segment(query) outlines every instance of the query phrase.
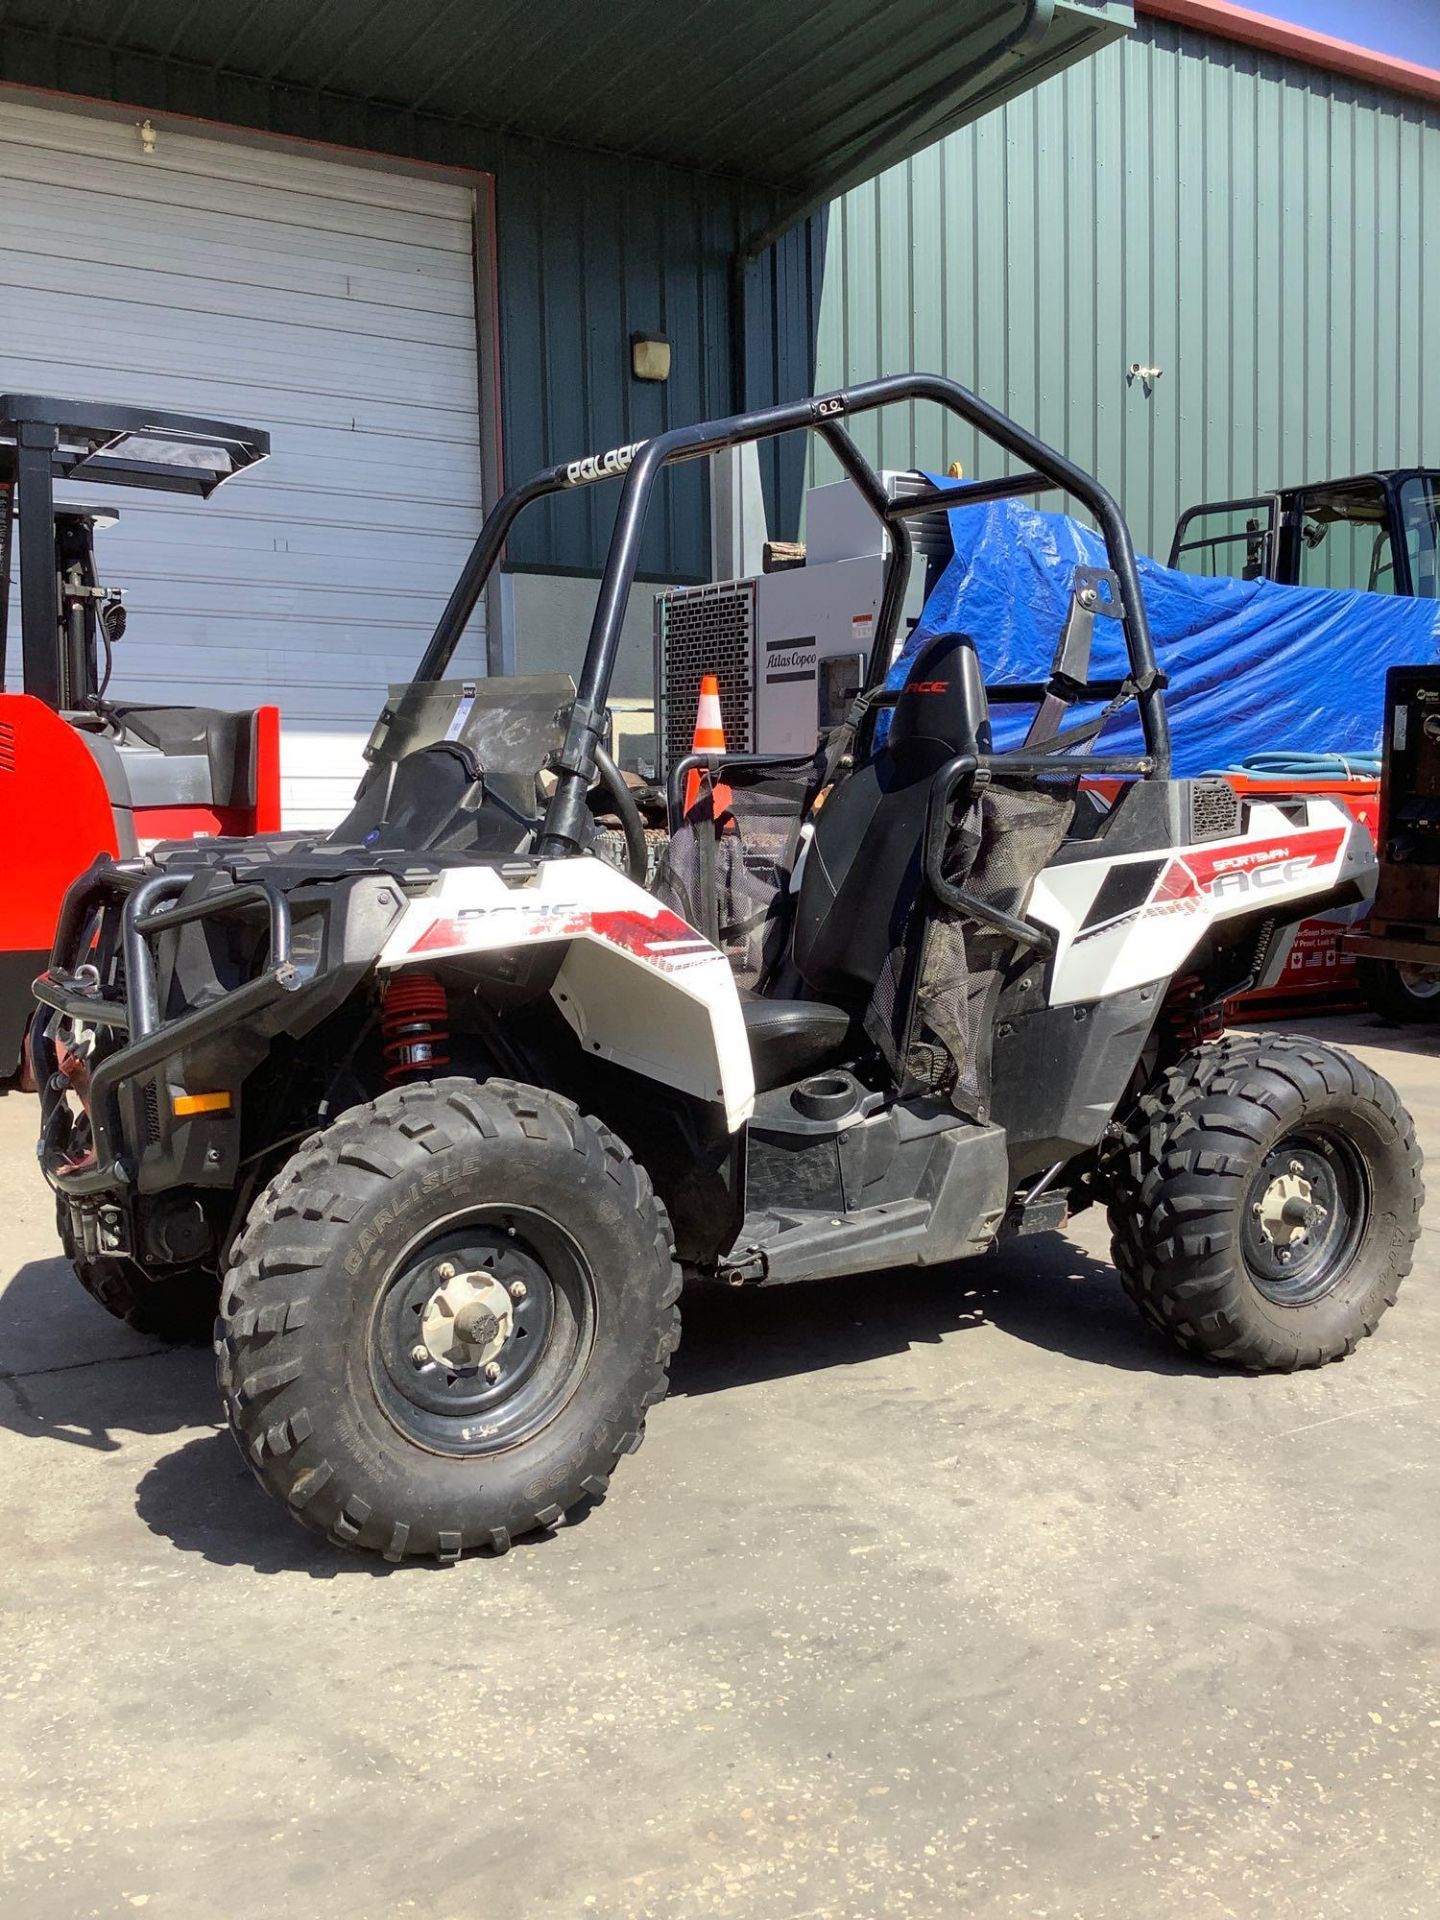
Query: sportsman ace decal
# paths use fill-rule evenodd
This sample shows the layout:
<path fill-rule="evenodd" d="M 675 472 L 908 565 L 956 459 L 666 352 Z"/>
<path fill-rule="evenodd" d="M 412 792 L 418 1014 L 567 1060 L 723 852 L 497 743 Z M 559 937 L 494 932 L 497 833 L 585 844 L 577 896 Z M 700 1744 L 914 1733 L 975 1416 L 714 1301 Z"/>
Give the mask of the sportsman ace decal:
<path fill-rule="evenodd" d="M 1160 875 L 1144 898 L 1108 915 L 1103 910 L 1114 882 L 1138 870 L 1134 866 L 1113 868 L 1075 940 L 1076 946 L 1112 931 L 1120 925 L 1164 915 L 1198 913 L 1206 904 L 1221 905 L 1263 900 L 1267 893 L 1287 890 L 1315 869 L 1329 866 L 1339 857 L 1347 834 L 1343 826 L 1298 832 L 1285 838 L 1254 844 L 1230 841 L 1172 856 L 1165 863 L 1140 863 L 1139 875 Z"/>
<path fill-rule="evenodd" d="M 1291 927 L 1307 916 L 1290 910 L 1303 903 L 1312 908 L 1347 876 L 1357 883 L 1367 864 L 1368 835 L 1341 806 L 1325 798 L 1300 802 L 1252 802 L 1245 811 L 1248 832 L 1181 848 L 1103 858 L 1104 836 L 1094 841 L 1096 858 L 1055 863 L 1037 875 L 1026 910 L 1029 917 L 1055 930 L 1056 950 L 1050 976 L 1050 1005 L 1080 1004 L 1163 981 L 1184 970 L 1210 928 L 1231 921 Z"/>
<path fill-rule="evenodd" d="M 516 903 L 457 908 L 451 913 L 435 918 L 408 950 L 413 955 L 447 952 L 493 945 L 498 923 L 507 944 L 591 937 L 669 973 L 721 957 L 710 943 L 668 909 L 643 913 L 627 908 L 593 911 L 568 901 L 541 904 Z"/>
<path fill-rule="evenodd" d="M 1171 858 L 1150 901 L 1151 910 L 1200 903 L 1200 896 L 1207 893 L 1216 901 L 1254 897 L 1285 888 L 1316 867 L 1325 867 L 1337 860 L 1347 835 L 1344 827 L 1299 832 L 1287 838 L 1253 845 L 1228 841 Z"/>

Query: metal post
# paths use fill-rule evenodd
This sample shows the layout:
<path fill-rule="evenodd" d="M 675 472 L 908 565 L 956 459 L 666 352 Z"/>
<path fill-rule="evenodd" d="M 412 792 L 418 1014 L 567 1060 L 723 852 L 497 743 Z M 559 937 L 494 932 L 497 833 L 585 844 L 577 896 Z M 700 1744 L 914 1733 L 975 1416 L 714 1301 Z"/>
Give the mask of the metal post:
<path fill-rule="evenodd" d="M 63 704 L 64 693 L 59 622 L 60 615 L 55 546 L 52 455 L 58 444 L 57 428 L 24 421 L 18 423 L 16 455 L 23 684 L 25 690 L 58 711 Z"/>
<path fill-rule="evenodd" d="M 711 561 L 715 580 L 739 579 L 758 573 L 763 563 L 763 549 L 768 533 L 756 442 L 721 450 L 710 457 Z"/>
<path fill-rule="evenodd" d="M 880 684 L 888 670 L 900 624 L 913 561 L 913 540 L 904 520 L 890 514 L 891 503 L 881 480 L 846 430 L 833 422 L 821 430 L 822 436 L 880 521 L 885 533 L 888 549 L 883 578 L 882 593 L 870 654 L 861 686 L 865 692 Z"/>

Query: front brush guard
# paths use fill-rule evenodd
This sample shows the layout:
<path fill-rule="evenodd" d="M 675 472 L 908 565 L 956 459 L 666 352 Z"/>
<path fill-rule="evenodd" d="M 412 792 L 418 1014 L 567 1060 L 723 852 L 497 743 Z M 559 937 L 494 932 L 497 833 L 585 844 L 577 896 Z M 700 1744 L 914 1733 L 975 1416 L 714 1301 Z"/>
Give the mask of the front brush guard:
<path fill-rule="evenodd" d="M 303 983 L 290 958 L 291 930 L 289 904 L 279 889 L 266 882 L 241 884 L 184 905 L 172 904 L 196 876 L 187 872 L 149 874 L 137 863 L 117 864 L 104 856 L 67 894 L 49 969 L 34 982 L 35 998 L 56 1016 L 127 1036 L 93 1068 L 84 1097 L 91 1131 L 88 1150 L 75 1153 L 75 1118 L 65 1099 L 73 1083 L 60 1069 L 55 1020 L 32 1019 L 28 1044 L 31 1066 L 41 1105 L 40 1166 L 49 1185 L 70 1199 L 82 1199 L 130 1187 L 135 1164 L 125 1155 L 118 1095 L 125 1081 L 256 1013 Z M 163 1020 L 159 1007 L 153 936 L 202 919 L 250 911 L 263 903 L 269 915 L 269 960 L 265 972 L 170 1021 Z M 100 969 L 83 957 L 98 947 L 110 972 L 115 954 L 123 955 L 123 999 L 107 988 Z"/>

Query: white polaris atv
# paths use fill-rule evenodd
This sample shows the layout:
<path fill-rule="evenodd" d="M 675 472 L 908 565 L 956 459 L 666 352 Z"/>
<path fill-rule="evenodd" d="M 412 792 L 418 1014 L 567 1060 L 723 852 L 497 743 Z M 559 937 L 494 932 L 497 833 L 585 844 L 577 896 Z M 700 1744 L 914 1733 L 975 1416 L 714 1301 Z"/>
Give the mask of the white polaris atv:
<path fill-rule="evenodd" d="M 213 1314 L 225 1410 L 254 1472 L 307 1526 L 396 1560 L 495 1548 L 601 1494 L 664 1390 L 687 1275 L 761 1286 L 910 1264 L 944 1265 L 1105 1202 L 1122 1280 L 1147 1316 L 1192 1353 L 1254 1369 L 1310 1366 L 1342 1355 L 1375 1326 L 1411 1263 L 1423 1190 L 1412 1126 L 1391 1089 L 1345 1053 L 1307 1039 L 1219 1039 L 1223 999 L 1278 973 L 1296 922 L 1350 898 L 1372 853 L 1365 831 L 1333 802 L 1240 802 L 1224 782 L 1171 780 L 1164 699 L 1125 523 L 1098 484 L 958 386 L 915 375 L 685 430 L 542 473 L 492 511 L 416 676 L 381 714 L 353 814 L 328 837 L 191 843 L 92 870 L 70 891 L 30 1039 L 43 1119 L 41 1155 L 80 1280 L 115 1313 L 177 1335 Z M 800 427 L 820 433 L 888 530 L 890 557 L 866 691 L 814 759 L 707 764 L 710 800 L 679 818 L 656 892 L 644 891 L 645 840 L 632 798 L 603 748 L 606 696 L 648 499 L 665 464 Z M 970 638 L 939 634 L 914 657 L 903 690 L 882 693 L 904 600 L 912 518 L 944 496 L 890 498 L 842 425 L 846 415 L 917 398 L 945 406 L 1086 504 L 1105 535 L 1111 570 L 1082 574 L 1048 681 L 986 689 Z M 549 492 L 624 475 L 613 541 L 579 681 L 446 682 L 445 669 L 518 510 Z M 1087 630 L 1097 615 L 1123 620 L 1131 671 L 1123 682 L 1091 682 Z M 1108 716 L 1136 701 L 1147 751 L 1120 759 L 1095 744 Z M 1024 747 L 992 750 L 992 699 L 1036 709 Z M 623 820 L 630 876 L 596 855 L 595 805 Z"/>

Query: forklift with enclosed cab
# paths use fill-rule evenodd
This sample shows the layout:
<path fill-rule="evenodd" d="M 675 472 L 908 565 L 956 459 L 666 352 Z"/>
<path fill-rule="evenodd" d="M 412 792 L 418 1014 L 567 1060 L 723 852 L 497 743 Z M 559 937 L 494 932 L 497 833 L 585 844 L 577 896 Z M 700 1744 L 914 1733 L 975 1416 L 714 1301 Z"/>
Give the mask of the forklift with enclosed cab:
<path fill-rule="evenodd" d="M 665 1391 L 685 1279 L 759 1288 L 865 1273 L 883 1315 L 890 1269 L 951 1264 L 1106 1204 L 1120 1278 L 1148 1320 L 1193 1357 L 1259 1371 L 1337 1360 L 1374 1327 L 1412 1263 L 1422 1195 L 1415 1131 L 1392 1090 L 1361 1062 L 1311 1039 L 1217 1037 L 1225 999 L 1277 968 L 1293 921 L 1356 896 L 1374 855 L 1366 832 L 1334 802 L 1242 800 L 1224 781 L 1173 779 L 1164 691 L 1126 522 L 1099 483 L 976 396 L 938 376 L 910 374 L 691 427 L 540 471 L 493 506 L 410 686 L 394 690 L 377 723 L 353 812 L 326 836 L 194 842 L 98 863 L 68 891 L 30 1042 L 42 1099 L 40 1153 L 81 1279 L 120 1313 L 212 1306 L 221 1402 L 246 1461 L 291 1514 L 332 1541 L 399 1561 L 495 1551 L 601 1497 Z M 862 689 L 829 739 L 801 753 L 698 756 L 702 799 L 680 818 L 652 891 L 636 802 L 603 746 L 607 697 L 648 506 L 667 466 L 797 429 L 820 436 L 886 530 L 886 577 Z M 902 687 L 886 688 L 913 554 L 908 521 L 936 500 L 892 497 L 847 430 L 851 417 L 917 400 L 943 408 L 1082 501 L 1103 532 L 1109 565 L 1080 569 L 1048 679 L 986 685 L 971 636 L 940 631 L 917 649 Z M 449 680 L 446 669 L 517 515 L 533 502 L 608 478 L 622 490 L 579 679 Z M 1091 678 L 1088 645 L 1097 612 L 1123 623 L 1129 668 L 1118 681 Z M 1003 701 L 1034 711 L 1023 747 L 994 750 L 989 709 Z M 597 804 L 625 825 L 628 872 L 596 856 Z M 1144 751 L 1106 752 L 1104 724 L 1133 702 Z"/>
<path fill-rule="evenodd" d="M 0 397 L 0 838 L 7 884 L 0 910 L 0 1092 L 21 1082 L 30 983 L 48 955 L 65 889 L 99 854 L 131 859 L 155 842 L 204 834 L 242 835 L 279 829 L 279 714 L 274 705 L 240 713 L 124 701 L 110 692 L 115 647 L 126 630 L 123 591 L 101 578 L 95 534 L 120 518 L 115 507 L 55 494 L 56 483 L 160 492 L 202 499 L 267 456 L 270 438 L 261 430 L 173 412 L 9 393 Z M 18 575 L 19 690 L 5 692 L 11 588 Z"/>
<path fill-rule="evenodd" d="M 1440 599 L 1440 470 L 1412 466 L 1281 489 L 1247 499 L 1204 503 L 1185 510 L 1177 524 L 1168 564 L 1184 571 L 1431 600 Z M 1411 706 L 1431 698 L 1436 682 L 1431 663 L 1416 662 L 1413 669 L 1395 669 L 1387 684 L 1380 787 L 1364 804 L 1375 813 L 1379 864 L 1376 906 L 1343 946 L 1355 957 L 1356 986 L 1371 1009 L 1395 1023 L 1434 1022 L 1440 1015 L 1440 906 L 1425 870 L 1434 868 L 1436 827 L 1429 770 L 1416 772 L 1433 748 L 1421 713 L 1413 734 L 1404 732 Z"/>
<path fill-rule="evenodd" d="M 1177 523 L 1167 565 L 1183 571 L 1294 585 L 1364 591 L 1427 599 L 1440 598 L 1440 470 L 1418 467 L 1386 470 L 1269 491 L 1246 499 L 1205 502 L 1186 508 Z"/>

